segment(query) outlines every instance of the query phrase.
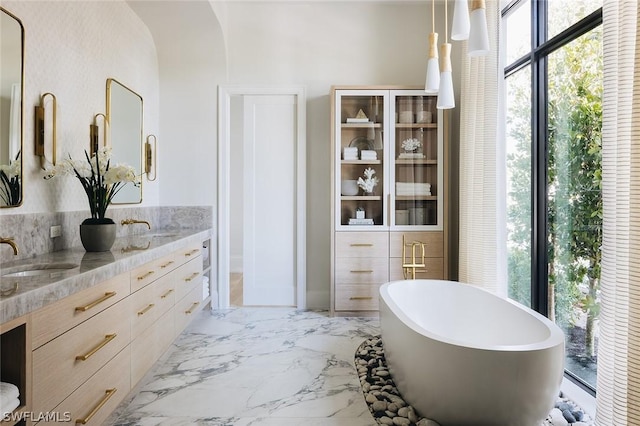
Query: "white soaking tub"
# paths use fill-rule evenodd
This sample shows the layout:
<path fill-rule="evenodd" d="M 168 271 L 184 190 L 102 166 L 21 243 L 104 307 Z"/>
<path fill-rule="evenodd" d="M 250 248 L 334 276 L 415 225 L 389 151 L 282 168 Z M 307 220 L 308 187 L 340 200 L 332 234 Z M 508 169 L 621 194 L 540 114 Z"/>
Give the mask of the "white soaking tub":
<path fill-rule="evenodd" d="M 419 415 L 436 421 L 443 426 L 477 426 L 540 425 L 553 407 L 562 381 L 564 366 L 564 336 L 561 330 L 547 318 L 529 309 L 473 286 L 450 281 L 430 280 L 413 280 L 385 283 L 380 289 L 380 320 L 385 357 L 392 377 L 403 398 L 416 409 Z"/>

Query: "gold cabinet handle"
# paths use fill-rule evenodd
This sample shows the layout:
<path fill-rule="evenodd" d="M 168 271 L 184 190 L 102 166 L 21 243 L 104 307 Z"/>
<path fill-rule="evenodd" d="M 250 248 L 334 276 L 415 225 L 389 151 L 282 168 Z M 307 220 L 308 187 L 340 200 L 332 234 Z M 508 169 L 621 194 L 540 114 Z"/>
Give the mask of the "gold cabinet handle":
<path fill-rule="evenodd" d="M 75 306 L 75 311 L 85 312 L 86 311 L 94 307 L 112 297 L 116 295 L 116 292 L 107 292 L 103 296 L 96 300 L 84 306 L 76 307 Z"/>
<path fill-rule="evenodd" d="M 114 339 L 117 335 L 117 334 L 113 333 L 115 334 L 110 334 L 106 335 L 104 340 L 84 355 L 79 355 L 75 357 L 75 359 L 81 361 L 85 361 L 88 359 L 107 344 L 108 343 Z"/>
<path fill-rule="evenodd" d="M 196 307 L 201 303 L 199 302 L 194 302 L 191 307 L 187 310 L 186 309 L 185 314 L 191 314 Z"/>
<path fill-rule="evenodd" d="M 74 422 L 77 424 L 87 424 L 91 419 L 107 402 L 113 395 L 117 390 L 117 388 L 113 388 L 105 390 L 105 395 L 95 407 L 91 411 L 84 419 L 78 419 Z"/>
<path fill-rule="evenodd" d="M 140 316 L 144 315 L 147 312 L 155 306 L 155 304 L 151 303 L 153 304 L 150 304 L 142 310 L 137 312 L 137 315 Z"/>
<path fill-rule="evenodd" d="M 162 299 L 163 299 L 169 296 L 174 290 L 175 289 L 169 289 L 167 292 L 160 296 L 161 298 Z"/>
<path fill-rule="evenodd" d="M 153 273 L 154 275 L 154 271 L 149 271 L 144 274 L 140 276 L 137 277 L 137 280 L 143 280 L 152 275 Z"/>
<path fill-rule="evenodd" d="M 370 296 L 354 296 L 349 298 L 351 299 L 349 300 L 370 300 L 374 298 Z"/>
<path fill-rule="evenodd" d="M 188 277 L 183 280 L 187 282 L 191 281 L 200 275 L 200 273 L 198 272 L 194 272 Z"/>
<path fill-rule="evenodd" d="M 373 270 L 352 270 L 349 272 L 354 273 L 373 273 Z"/>
<path fill-rule="evenodd" d="M 375 244 L 369 243 L 351 243 L 350 246 L 353 247 L 371 247 Z"/>
<path fill-rule="evenodd" d="M 195 249 L 191 250 L 191 251 L 184 254 L 187 257 L 189 257 L 194 254 L 199 252 L 199 249 Z"/>
<path fill-rule="evenodd" d="M 160 267 L 164 269 L 165 268 L 169 266 L 174 263 L 176 262 L 172 261 L 168 261 L 168 262 L 160 266 Z"/>

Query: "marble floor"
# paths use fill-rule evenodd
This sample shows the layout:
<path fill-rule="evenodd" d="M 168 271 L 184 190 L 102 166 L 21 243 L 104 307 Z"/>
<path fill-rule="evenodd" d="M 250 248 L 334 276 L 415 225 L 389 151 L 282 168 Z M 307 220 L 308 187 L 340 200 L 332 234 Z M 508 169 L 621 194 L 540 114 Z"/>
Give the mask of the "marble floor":
<path fill-rule="evenodd" d="M 224 311 L 202 312 L 116 410 L 106 424 L 113 425 L 221 425 L 246 426 L 250 425 L 273 426 L 372 426 L 376 425 L 365 403 L 353 363 L 355 350 L 364 339 L 379 333 L 379 320 L 368 318 L 332 318 L 325 312 L 298 311 L 290 308 L 239 308 Z"/>

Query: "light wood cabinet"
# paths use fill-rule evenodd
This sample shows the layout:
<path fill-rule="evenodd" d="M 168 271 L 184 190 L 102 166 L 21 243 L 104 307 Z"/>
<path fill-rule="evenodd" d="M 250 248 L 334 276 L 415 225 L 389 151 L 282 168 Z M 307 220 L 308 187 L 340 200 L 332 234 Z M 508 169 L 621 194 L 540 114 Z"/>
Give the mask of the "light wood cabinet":
<path fill-rule="evenodd" d="M 423 263 L 420 245 L 420 261 L 426 266 L 416 271 L 416 278 L 434 278 L 443 279 L 447 277 L 446 235 L 447 193 L 444 112 L 436 109 L 437 97 L 421 90 L 396 87 L 352 87 L 333 87 L 331 96 L 332 176 L 332 284 L 331 309 L 334 314 L 356 314 L 378 310 L 378 288 L 383 283 L 392 280 L 404 279 L 403 264 L 409 263 L 403 257 L 403 234 L 407 245 L 417 241 L 425 246 L 425 258 Z M 367 177 L 376 184 L 367 186 Z"/>
<path fill-rule="evenodd" d="M 100 425 L 169 347 L 171 343 L 211 298 L 202 286 L 203 271 L 209 273 L 210 265 L 203 265 L 201 244 L 191 243 L 173 253 L 159 258 L 13 320 L 0 325 L 0 380 L 16 384 L 20 391 L 20 405 L 12 414 L 18 420 L 0 421 L 2 425 L 31 425 L 38 421 L 34 414 L 44 413 L 46 417 L 37 424 L 67 424 L 81 421 L 87 424 Z"/>

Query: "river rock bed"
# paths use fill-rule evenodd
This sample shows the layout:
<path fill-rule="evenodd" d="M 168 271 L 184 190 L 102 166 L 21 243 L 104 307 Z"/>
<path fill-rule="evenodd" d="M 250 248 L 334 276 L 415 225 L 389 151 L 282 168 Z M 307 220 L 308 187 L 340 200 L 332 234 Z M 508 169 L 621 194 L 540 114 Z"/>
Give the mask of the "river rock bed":
<path fill-rule="evenodd" d="M 422 417 L 409 405 L 405 402 L 396 387 L 387 368 L 381 336 L 376 336 L 364 341 L 356 351 L 355 356 L 355 365 L 365 400 L 376 422 L 381 425 L 410 426 L 440 426 L 437 422 Z M 553 409 L 542 426 L 590 426 L 594 424 L 591 418 L 585 413 L 572 401 L 565 397 L 561 393 Z"/>

